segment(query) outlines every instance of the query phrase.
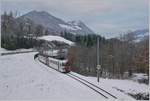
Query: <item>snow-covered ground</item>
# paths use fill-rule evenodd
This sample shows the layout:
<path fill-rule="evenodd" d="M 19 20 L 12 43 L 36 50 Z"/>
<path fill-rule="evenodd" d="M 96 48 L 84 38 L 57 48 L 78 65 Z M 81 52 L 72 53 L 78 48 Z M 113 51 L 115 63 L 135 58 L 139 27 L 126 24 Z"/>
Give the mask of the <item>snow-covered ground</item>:
<path fill-rule="evenodd" d="M 8 99 L 17 100 L 28 100 L 26 99 L 35 100 L 47 100 L 47 99 L 55 101 L 57 100 L 66 101 L 99 101 L 106 100 L 105 98 L 87 87 L 79 82 L 78 82 L 66 75 L 62 73 L 60 73 L 46 66 L 38 61 L 38 60 L 34 61 L 34 55 L 37 53 L 24 53 L 22 54 L 18 54 L 3 56 L 0 57 L 0 100 L 10 100 Z M 134 99 L 126 94 L 117 90 L 118 89 L 124 90 L 126 92 L 148 92 L 148 86 L 143 84 L 139 84 L 136 82 L 131 81 L 127 80 L 122 80 L 104 79 L 100 79 L 100 83 L 97 83 L 96 78 L 94 77 L 86 77 L 72 72 L 72 73 L 81 77 L 95 84 L 96 84 L 109 92 L 114 95 L 118 97 L 119 100 L 126 100 L 130 101 Z"/>
<path fill-rule="evenodd" d="M 11 50 L 7 50 L 3 48 L 0 47 L 0 54 L 3 53 L 11 53 L 15 52 L 13 53 L 18 52 L 20 52 L 27 51 L 25 52 L 30 51 L 34 51 L 36 50 L 32 48 L 28 49 L 21 49 Z"/>
<path fill-rule="evenodd" d="M 134 81 L 136 81 L 144 79 L 148 79 L 148 75 L 143 73 L 133 73 L 133 75 L 131 79 Z"/>
<path fill-rule="evenodd" d="M 75 43 L 71 41 L 59 36 L 47 35 L 48 36 L 43 36 L 38 38 L 38 39 L 43 40 L 50 41 L 54 41 L 63 42 L 67 44 L 72 45 Z"/>
<path fill-rule="evenodd" d="M 16 100 L 25 100 L 30 99 L 34 100 L 47 99 L 55 101 L 55 100 L 68 101 L 81 100 L 98 101 L 99 99 L 103 100 L 106 99 L 102 96 L 101 96 L 92 90 L 83 85 L 64 74 L 58 72 L 54 70 L 49 68 L 41 63 L 33 59 L 35 53 L 22 53 L 24 54 L 19 54 L 3 56 L 0 57 L 0 100 L 7 100 L 11 99 Z"/>
<path fill-rule="evenodd" d="M 0 47 L 0 53 L 6 52 L 6 50 L 5 49 Z"/>
<path fill-rule="evenodd" d="M 106 79 L 100 78 L 100 82 L 98 84 L 97 79 L 96 77 L 87 77 L 80 75 L 76 73 L 72 73 L 79 76 L 99 86 L 105 89 L 115 95 L 119 97 L 120 98 L 124 99 L 125 95 L 124 94 L 128 95 L 129 94 L 135 95 L 138 94 L 148 95 L 149 93 L 149 86 L 145 84 L 140 84 L 142 83 L 135 82 L 131 80 L 126 80 L 110 79 Z M 143 74 L 135 74 L 138 75 L 139 77 L 143 77 Z M 118 91 L 124 93 L 123 96 L 121 93 L 117 94 L 119 93 L 115 91 Z"/>

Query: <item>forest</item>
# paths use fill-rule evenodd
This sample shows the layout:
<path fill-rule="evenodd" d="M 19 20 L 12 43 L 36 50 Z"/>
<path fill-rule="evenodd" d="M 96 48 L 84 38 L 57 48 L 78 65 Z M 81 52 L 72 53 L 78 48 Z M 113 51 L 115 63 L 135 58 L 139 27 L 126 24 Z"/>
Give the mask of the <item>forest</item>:
<path fill-rule="evenodd" d="M 148 37 L 145 37 L 142 41 L 136 42 L 135 41 L 136 36 L 135 35 L 133 32 L 128 32 L 128 33 L 124 35 L 120 35 L 118 38 L 106 39 L 98 35 L 76 36 L 68 34 L 64 34 L 64 36 L 68 39 L 72 40 L 72 41 L 76 42 L 77 45 L 70 48 L 69 55 L 70 60 L 72 60 L 72 70 L 79 73 L 86 75 L 89 75 L 96 76 L 97 70 L 96 68 L 97 64 L 97 37 L 99 37 L 100 47 L 99 53 L 100 61 L 99 61 L 102 68 L 101 71 L 101 77 L 108 78 L 121 78 L 119 79 L 127 78 L 132 76 L 132 73 L 149 73 L 149 41 Z M 127 75 L 124 74 L 128 73 L 127 74 Z"/>

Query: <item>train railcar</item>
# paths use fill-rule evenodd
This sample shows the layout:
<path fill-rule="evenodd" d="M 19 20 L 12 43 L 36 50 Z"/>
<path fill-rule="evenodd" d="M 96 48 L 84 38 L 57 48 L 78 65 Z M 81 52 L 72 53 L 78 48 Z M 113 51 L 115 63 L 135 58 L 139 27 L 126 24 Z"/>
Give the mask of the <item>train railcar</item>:
<path fill-rule="evenodd" d="M 70 68 L 70 67 L 69 63 L 67 59 L 61 60 L 55 58 L 43 56 L 44 55 L 39 55 L 38 58 L 40 61 L 54 69 L 59 71 L 63 73 L 67 73 L 71 71 Z"/>

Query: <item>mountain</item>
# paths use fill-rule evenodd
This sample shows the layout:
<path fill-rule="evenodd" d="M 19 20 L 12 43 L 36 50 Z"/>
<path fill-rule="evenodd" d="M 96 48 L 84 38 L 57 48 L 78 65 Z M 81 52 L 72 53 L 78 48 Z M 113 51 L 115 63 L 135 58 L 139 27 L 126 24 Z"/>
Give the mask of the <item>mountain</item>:
<path fill-rule="evenodd" d="M 49 32 L 57 34 L 65 31 L 68 32 L 72 33 L 73 34 L 87 35 L 88 34 L 95 34 L 92 30 L 85 25 L 82 21 L 74 21 L 66 22 L 61 19 L 54 16 L 44 11 L 32 11 L 28 13 L 17 18 L 17 20 L 22 21 L 30 20 L 34 22 L 35 24 L 39 25 L 39 24 L 45 27 L 46 28 L 48 28 Z"/>
<path fill-rule="evenodd" d="M 122 38 L 118 37 L 117 39 L 119 38 L 119 39 L 121 39 L 121 42 L 122 40 L 131 41 L 135 43 L 138 43 L 146 39 L 149 39 L 149 29 L 148 28 L 147 29 L 138 29 L 138 30 L 130 31 L 130 32 L 127 32 L 125 34 L 122 34 L 123 36 Z M 114 39 L 114 38 L 110 38 L 110 39 Z M 115 38 L 116 39 L 116 38 Z M 122 39 L 123 38 L 123 39 Z M 124 39 L 125 38 L 125 39 Z"/>
<path fill-rule="evenodd" d="M 92 30 L 87 27 L 82 21 L 71 21 L 67 23 L 71 26 L 73 26 L 78 30 L 71 30 L 72 33 L 77 33 L 82 35 L 83 34 L 87 35 L 88 34 L 95 34 Z"/>
<path fill-rule="evenodd" d="M 149 36 L 149 29 L 139 29 L 141 30 L 137 30 L 132 32 L 135 36 L 135 42 L 138 42 Z"/>

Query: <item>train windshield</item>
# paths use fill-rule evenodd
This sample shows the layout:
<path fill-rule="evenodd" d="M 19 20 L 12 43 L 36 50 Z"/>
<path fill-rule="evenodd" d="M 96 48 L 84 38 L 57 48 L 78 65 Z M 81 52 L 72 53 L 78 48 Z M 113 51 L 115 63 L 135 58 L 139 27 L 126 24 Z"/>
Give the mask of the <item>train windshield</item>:
<path fill-rule="evenodd" d="M 62 63 L 62 66 L 69 66 L 69 64 L 67 63 Z"/>
<path fill-rule="evenodd" d="M 62 63 L 62 66 L 66 66 L 66 63 Z"/>

